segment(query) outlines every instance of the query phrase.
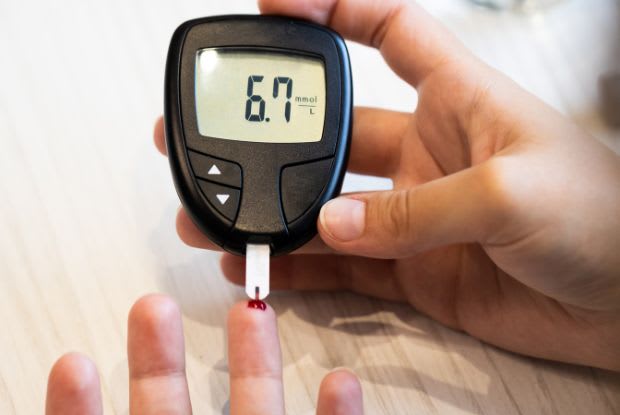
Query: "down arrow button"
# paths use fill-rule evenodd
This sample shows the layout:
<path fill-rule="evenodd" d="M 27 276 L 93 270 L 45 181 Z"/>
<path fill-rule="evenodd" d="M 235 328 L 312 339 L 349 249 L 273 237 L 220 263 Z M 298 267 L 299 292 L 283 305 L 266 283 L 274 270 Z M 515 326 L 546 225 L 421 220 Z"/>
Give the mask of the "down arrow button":
<path fill-rule="evenodd" d="M 220 185 L 207 181 L 198 179 L 197 181 L 202 192 L 208 201 L 218 212 L 231 221 L 234 221 L 238 210 L 240 195 L 240 191 L 237 189 Z"/>

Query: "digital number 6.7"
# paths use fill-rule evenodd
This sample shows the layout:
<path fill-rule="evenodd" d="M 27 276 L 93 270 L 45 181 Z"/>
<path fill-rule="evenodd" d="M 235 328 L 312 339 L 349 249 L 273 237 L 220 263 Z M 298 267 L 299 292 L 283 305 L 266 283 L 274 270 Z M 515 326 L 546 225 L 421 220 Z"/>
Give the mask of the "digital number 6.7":
<path fill-rule="evenodd" d="M 262 82 L 264 77 L 261 75 L 251 75 L 248 77 L 247 88 L 247 97 L 245 109 L 245 119 L 252 122 L 260 122 L 265 120 L 265 102 L 262 96 L 254 94 L 254 84 Z M 291 114 L 291 104 L 290 100 L 292 96 L 293 80 L 288 77 L 275 77 L 273 80 L 273 99 L 277 98 L 279 94 L 280 84 L 286 85 L 286 96 L 287 100 L 285 107 L 284 115 L 287 123 L 290 122 Z M 254 102 L 259 102 L 259 110 L 258 114 L 253 113 L 253 106 Z"/>

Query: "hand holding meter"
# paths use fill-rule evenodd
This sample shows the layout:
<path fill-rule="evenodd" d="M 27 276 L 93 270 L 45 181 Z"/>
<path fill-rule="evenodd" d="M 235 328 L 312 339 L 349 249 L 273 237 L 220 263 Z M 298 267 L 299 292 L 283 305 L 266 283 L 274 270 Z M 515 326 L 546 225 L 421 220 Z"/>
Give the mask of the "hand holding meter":
<path fill-rule="evenodd" d="M 268 261 L 260 256 L 287 253 L 301 246 L 316 234 L 316 221 L 322 205 L 339 193 L 345 173 L 351 132 L 352 90 L 348 53 L 341 37 L 329 29 L 312 23 L 274 16 L 220 16 L 187 21 L 176 30 L 171 42 L 166 69 L 164 114 L 167 149 L 177 192 L 190 217 L 209 238 L 227 251 L 243 255 L 250 249 L 248 259 L 261 264 L 265 275 L 253 274 L 260 283 L 245 282 L 248 295 L 265 298 L 269 287 L 262 288 L 268 278 Z"/>

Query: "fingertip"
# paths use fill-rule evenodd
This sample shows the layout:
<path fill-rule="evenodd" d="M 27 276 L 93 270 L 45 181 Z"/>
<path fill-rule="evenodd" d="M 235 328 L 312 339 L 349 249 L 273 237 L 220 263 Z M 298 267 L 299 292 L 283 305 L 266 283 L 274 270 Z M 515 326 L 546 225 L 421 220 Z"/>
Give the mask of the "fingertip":
<path fill-rule="evenodd" d="M 363 414 L 363 398 L 361 385 L 357 376 L 350 370 L 346 368 L 337 368 L 325 376 L 320 386 L 317 413 L 321 415 L 336 414 Z"/>
<path fill-rule="evenodd" d="M 331 246 L 356 240 L 362 236 L 365 230 L 366 224 L 366 204 L 363 200 L 359 200 L 351 197 L 342 196 L 331 200 L 322 207 L 320 212 L 318 228 L 321 236 L 326 243 Z"/>
<path fill-rule="evenodd" d="M 167 155 L 166 143 L 165 142 L 164 123 L 163 118 L 161 115 L 157 120 L 154 127 L 154 143 L 159 152 L 164 155 Z"/>
<path fill-rule="evenodd" d="M 228 328 L 229 332 L 251 332 L 267 330 L 273 328 L 275 334 L 276 324 L 276 316 L 273 308 L 266 304 L 265 310 L 254 308 L 249 306 L 249 301 L 245 300 L 234 304 L 229 311 L 228 316 Z"/>
<path fill-rule="evenodd" d="M 361 396 L 361 385 L 357 376 L 351 369 L 341 367 L 334 369 L 324 377 L 321 383 L 321 389 L 326 393 L 330 394 L 337 390 L 339 395 L 344 395 L 352 397 L 357 397 Z"/>
<path fill-rule="evenodd" d="M 145 295 L 136 301 L 129 312 L 129 323 L 151 326 L 157 325 L 160 321 L 172 319 L 176 318 L 180 318 L 181 314 L 178 306 L 175 301 L 168 296 L 163 294 L 154 293 Z"/>
<path fill-rule="evenodd" d="M 57 386 L 62 388 L 73 395 L 77 395 L 93 387 L 99 387 L 99 376 L 95 364 L 86 356 L 77 352 L 69 352 L 60 357 L 54 364 L 50 372 L 49 379 L 49 385 L 53 387 Z"/>
<path fill-rule="evenodd" d="M 162 371 L 172 372 L 173 371 L 180 372 L 184 370 L 184 345 L 181 312 L 176 302 L 166 295 L 158 294 L 149 294 L 139 299 L 130 310 L 128 321 L 128 355 L 130 375 L 134 377 L 141 377 Z"/>
<path fill-rule="evenodd" d="M 262 14 L 276 14 L 285 15 L 307 19 L 324 24 L 328 21 L 329 15 L 335 3 L 335 0 L 301 0 L 297 1 L 285 0 L 259 0 L 258 5 Z"/>
<path fill-rule="evenodd" d="M 190 246 L 195 246 L 196 242 L 196 232 L 198 229 L 181 206 L 177 211 L 175 221 L 175 225 L 177 233 L 180 239 L 186 244 Z"/>
<path fill-rule="evenodd" d="M 245 282 L 245 259 L 242 257 L 234 255 L 228 253 L 224 253 L 220 259 L 220 263 L 222 271 L 226 279 L 232 283 L 238 285 L 243 285 Z"/>
<path fill-rule="evenodd" d="M 277 414 L 284 413 L 282 383 L 282 365 L 275 313 L 271 307 L 267 307 L 263 310 L 259 308 L 250 308 L 247 301 L 241 301 L 232 306 L 228 315 L 228 362 L 230 378 L 230 414 L 253 413 L 264 413 Z"/>
<path fill-rule="evenodd" d="M 130 310 L 128 325 L 128 361 L 130 380 L 130 413 L 190 413 L 191 407 L 185 371 L 185 353 L 181 312 L 176 302 L 166 295 L 158 294 L 149 294 L 139 299 Z"/>
<path fill-rule="evenodd" d="M 55 362 L 49 374 L 46 404 L 46 414 L 59 414 L 74 413 L 91 414 L 100 413 L 101 409 L 100 381 L 96 365 L 87 357 L 81 353 L 72 352 L 64 355 Z"/>
<path fill-rule="evenodd" d="M 270 349 L 267 345 L 272 344 L 278 344 L 276 315 L 272 307 L 266 304 L 264 309 L 251 307 L 248 300 L 236 302 L 231 308 L 228 313 L 227 326 L 229 339 L 229 343 L 234 344 L 237 351 L 239 347 L 245 348 L 257 346 L 257 351 L 261 348 Z"/>

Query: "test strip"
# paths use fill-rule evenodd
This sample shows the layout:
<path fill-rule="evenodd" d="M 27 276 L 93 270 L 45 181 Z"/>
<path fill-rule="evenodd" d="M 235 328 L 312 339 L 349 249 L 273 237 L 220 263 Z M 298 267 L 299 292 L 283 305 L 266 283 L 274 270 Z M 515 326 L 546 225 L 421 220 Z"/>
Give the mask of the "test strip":
<path fill-rule="evenodd" d="M 268 296 L 269 292 L 269 283 L 270 249 L 269 245 L 247 244 L 246 249 L 246 284 L 245 289 L 246 293 L 250 298 L 262 300 Z"/>

